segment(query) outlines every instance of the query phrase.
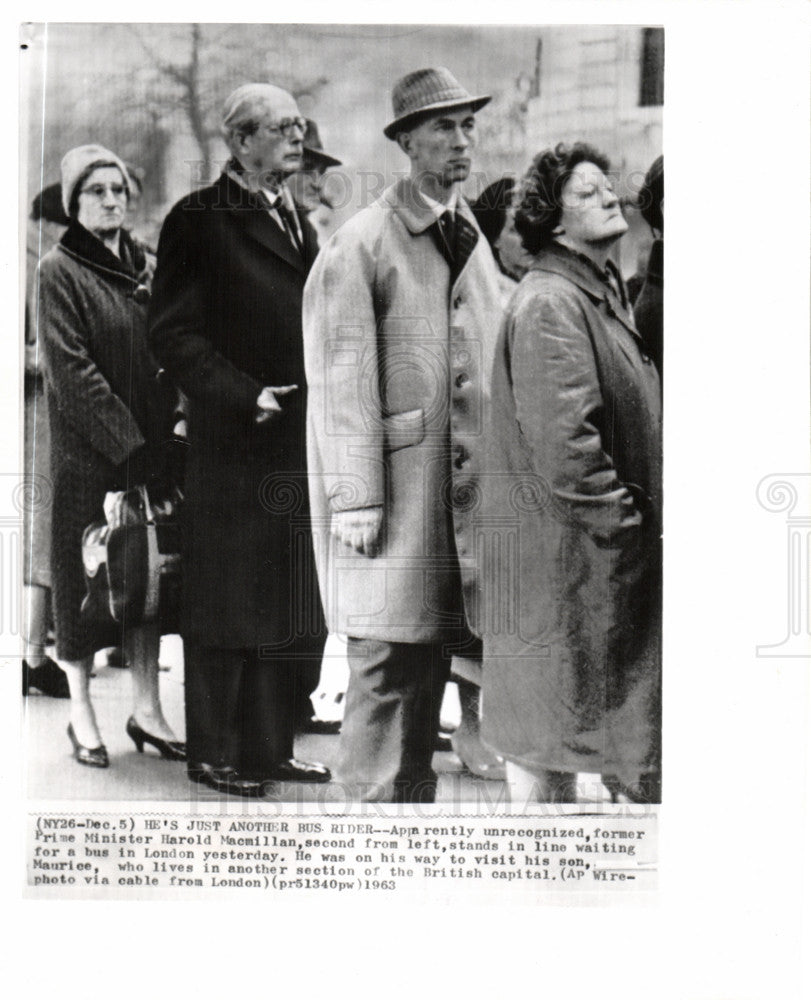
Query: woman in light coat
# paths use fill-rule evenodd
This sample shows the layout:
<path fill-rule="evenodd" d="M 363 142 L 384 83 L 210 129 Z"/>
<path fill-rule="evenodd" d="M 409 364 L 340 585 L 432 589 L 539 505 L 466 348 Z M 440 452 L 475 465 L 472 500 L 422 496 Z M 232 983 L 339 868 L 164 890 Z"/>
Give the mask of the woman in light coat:
<path fill-rule="evenodd" d="M 637 800 L 658 801 L 660 754 L 660 621 L 661 423 L 659 378 L 633 321 L 620 276 L 608 254 L 627 228 L 608 174 L 608 161 L 585 144 L 561 145 L 537 155 L 523 183 L 515 224 L 534 260 L 510 305 L 495 353 L 481 524 L 485 535 L 483 738 L 506 759 L 513 798 L 518 800 L 575 801 L 577 772 L 599 772 L 611 790 Z"/>

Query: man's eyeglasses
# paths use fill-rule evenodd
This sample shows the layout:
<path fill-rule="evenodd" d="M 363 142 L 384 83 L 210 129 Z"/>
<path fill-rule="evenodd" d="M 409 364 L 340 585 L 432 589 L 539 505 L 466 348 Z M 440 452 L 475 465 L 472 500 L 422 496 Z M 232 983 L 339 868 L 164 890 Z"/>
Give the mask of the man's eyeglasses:
<path fill-rule="evenodd" d="M 92 184 L 80 190 L 80 194 L 87 194 L 95 198 L 102 199 L 108 191 L 117 199 L 121 199 L 127 196 L 127 188 L 122 184 L 112 184 L 108 185 L 100 184 Z"/>
<path fill-rule="evenodd" d="M 294 133 L 294 129 L 298 129 L 303 137 L 306 131 L 307 125 L 306 119 L 301 117 L 283 119 L 275 125 L 264 125 L 265 129 L 269 132 L 280 134 L 287 139 L 293 138 Z"/>

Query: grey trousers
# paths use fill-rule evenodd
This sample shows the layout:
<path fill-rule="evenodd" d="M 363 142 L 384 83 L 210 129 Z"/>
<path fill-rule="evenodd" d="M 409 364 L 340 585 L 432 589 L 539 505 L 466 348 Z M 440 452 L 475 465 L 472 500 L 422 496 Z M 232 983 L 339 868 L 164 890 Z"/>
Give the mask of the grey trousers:
<path fill-rule="evenodd" d="M 411 644 L 349 637 L 348 642 L 349 679 L 336 779 L 343 784 L 349 798 L 364 801 L 413 802 L 429 803 L 435 800 L 437 777 L 431 766 L 445 684 L 448 678 L 452 652 L 446 644 Z"/>

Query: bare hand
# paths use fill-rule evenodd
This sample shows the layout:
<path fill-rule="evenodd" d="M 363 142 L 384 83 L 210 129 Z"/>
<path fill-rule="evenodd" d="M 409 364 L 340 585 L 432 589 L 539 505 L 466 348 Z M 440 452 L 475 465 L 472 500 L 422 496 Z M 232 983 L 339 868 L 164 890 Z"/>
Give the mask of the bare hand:
<path fill-rule="evenodd" d="M 383 507 L 373 507 L 339 512 L 332 515 L 331 524 L 331 533 L 339 541 L 360 553 L 373 558 L 379 553 L 381 532 L 383 521 Z"/>
<path fill-rule="evenodd" d="M 289 385 L 278 387 L 264 387 L 261 392 L 257 400 L 257 411 L 255 419 L 258 424 L 271 420 L 283 411 L 277 397 L 284 396 L 299 389 L 297 385 Z"/>

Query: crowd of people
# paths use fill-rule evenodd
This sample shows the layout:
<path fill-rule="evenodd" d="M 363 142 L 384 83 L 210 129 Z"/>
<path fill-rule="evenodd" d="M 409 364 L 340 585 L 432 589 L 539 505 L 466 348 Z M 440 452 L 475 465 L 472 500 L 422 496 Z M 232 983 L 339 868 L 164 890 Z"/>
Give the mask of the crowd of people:
<path fill-rule="evenodd" d="M 635 310 L 614 253 L 628 227 L 606 157 L 584 141 L 539 151 L 520 181 L 501 177 L 470 204 L 460 191 L 471 170 L 477 116 L 491 96 L 471 93 L 444 67 L 409 72 L 392 89 L 393 116 L 382 131 L 407 159 L 409 171 L 320 245 L 310 215 L 321 206 L 324 173 L 342 162 L 324 152 L 315 124 L 302 117 L 293 95 L 268 83 L 245 84 L 225 99 L 221 129 L 231 157 L 216 182 L 181 199 L 165 217 L 156 254 L 129 234 L 125 218 L 136 188 L 133 172 L 114 152 L 95 144 L 72 148 L 61 161 L 59 242 L 41 258 L 27 319 L 33 364 L 26 384 L 28 472 L 46 470 L 53 489 L 50 525 L 30 520 L 25 571 L 29 613 L 23 688 L 70 699 L 68 738 L 78 764 L 110 766 L 89 693 L 94 653 L 112 647 L 131 672 L 133 699 L 126 730 L 139 752 L 148 744 L 168 761 L 185 761 L 189 778 L 226 794 L 260 797 L 271 782 L 342 783 L 349 797 L 366 801 L 433 802 L 437 783 L 433 762 L 446 683 L 458 685 L 461 719 L 451 744 L 467 768 L 481 778 L 507 778 L 513 801 L 575 802 L 578 772 L 598 772 L 616 800 L 658 802 L 661 794 L 661 432 L 663 161 L 655 161 L 637 201 L 656 238 Z M 157 503 L 180 494 L 182 591 L 179 629 L 184 649 L 185 742 L 162 713 L 158 673 L 159 621 L 155 614 L 108 622 L 88 618 L 82 542 L 88 524 L 110 521 L 115 499 L 137 488 Z M 346 641 L 349 675 L 336 770 L 294 756 L 295 734 L 308 726 L 327 633 Z M 55 634 L 55 660 L 45 650 L 49 594 Z"/>

